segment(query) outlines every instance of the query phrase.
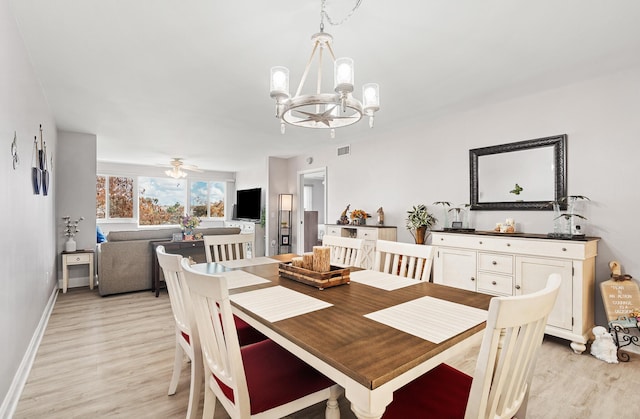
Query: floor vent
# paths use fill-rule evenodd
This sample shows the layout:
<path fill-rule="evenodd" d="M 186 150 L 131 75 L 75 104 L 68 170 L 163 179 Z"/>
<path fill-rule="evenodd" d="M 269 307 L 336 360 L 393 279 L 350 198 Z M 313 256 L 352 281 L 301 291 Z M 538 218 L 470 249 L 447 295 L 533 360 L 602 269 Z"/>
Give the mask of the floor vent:
<path fill-rule="evenodd" d="M 347 146 L 338 147 L 337 150 L 337 154 L 338 156 L 349 155 L 350 153 L 350 145 L 345 145 Z"/>

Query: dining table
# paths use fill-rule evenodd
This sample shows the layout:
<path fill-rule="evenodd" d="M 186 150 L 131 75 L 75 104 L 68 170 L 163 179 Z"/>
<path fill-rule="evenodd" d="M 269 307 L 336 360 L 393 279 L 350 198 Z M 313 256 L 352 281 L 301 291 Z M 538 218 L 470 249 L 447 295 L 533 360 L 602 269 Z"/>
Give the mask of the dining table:
<path fill-rule="evenodd" d="M 296 254 L 285 254 L 240 262 L 224 263 L 202 263 L 191 265 L 194 270 L 207 274 L 224 276 L 227 280 L 233 313 L 341 386 L 354 414 L 359 418 L 380 418 L 393 398 L 393 392 L 450 358 L 470 349 L 481 341 L 491 296 L 475 292 L 353 267 L 350 271 L 350 282 L 321 289 L 279 275 L 279 263 L 288 263 Z"/>

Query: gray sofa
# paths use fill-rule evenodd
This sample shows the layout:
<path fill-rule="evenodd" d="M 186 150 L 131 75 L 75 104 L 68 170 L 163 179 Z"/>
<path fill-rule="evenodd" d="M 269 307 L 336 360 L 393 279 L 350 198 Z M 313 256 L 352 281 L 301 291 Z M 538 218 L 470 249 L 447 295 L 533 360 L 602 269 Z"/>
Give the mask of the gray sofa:
<path fill-rule="evenodd" d="M 108 234 L 107 241 L 98 245 L 98 285 L 100 296 L 114 294 L 152 289 L 152 266 L 153 258 L 151 242 L 168 241 L 172 239 L 173 234 L 182 232 L 179 228 L 144 230 L 132 231 L 113 231 Z M 210 228 L 195 229 L 195 233 L 201 233 L 205 235 L 232 234 L 239 234 L 241 229 L 233 227 L 216 227 Z M 182 256 L 191 256 L 198 261 L 205 261 L 204 248 L 197 249 L 201 255 L 187 254 Z"/>

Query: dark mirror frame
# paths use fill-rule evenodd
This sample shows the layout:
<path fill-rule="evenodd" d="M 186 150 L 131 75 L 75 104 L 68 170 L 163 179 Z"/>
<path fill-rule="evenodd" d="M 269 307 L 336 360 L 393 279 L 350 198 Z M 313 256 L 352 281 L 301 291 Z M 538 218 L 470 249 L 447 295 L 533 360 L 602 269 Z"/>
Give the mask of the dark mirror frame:
<path fill-rule="evenodd" d="M 555 183 L 554 187 L 555 195 L 554 200 L 562 202 L 561 199 L 567 195 L 567 171 L 566 152 L 567 134 L 561 135 L 553 136 L 481 148 L 471 149 L 469 152 L 470 174 L 470 198 L 471 210 L 553 210 L 550 201 L 489 202 L 478 202 L 479 194 L 479 186 L 480 180 L 478 174 L 478 159 L 480 156 L 526 150 L 536 148 L 553 146 L 555 169 Z M 566 203 L 561 205 L 566 209 Z"/>

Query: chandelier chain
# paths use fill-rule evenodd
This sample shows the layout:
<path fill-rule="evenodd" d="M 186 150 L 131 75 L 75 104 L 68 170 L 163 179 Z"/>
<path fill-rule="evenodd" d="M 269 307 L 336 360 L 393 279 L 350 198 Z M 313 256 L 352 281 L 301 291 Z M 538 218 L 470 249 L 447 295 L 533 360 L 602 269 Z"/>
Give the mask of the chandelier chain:
<path fill-rule="evenodd" d="M 322 32 L 324 28 L 324 19 L 325 17 L 328 23 L 334 26 L 338 26 L 342 24 L 348 20 L 354 13 L 359 7 L 363 0 L 356 0 L 356 4 L 352 9 L 343 19 L 336 23 L 329 15 L 326 10 L 326 0 L 322 0 L 321 9 L 321 21 L 320 28 Z"/>

